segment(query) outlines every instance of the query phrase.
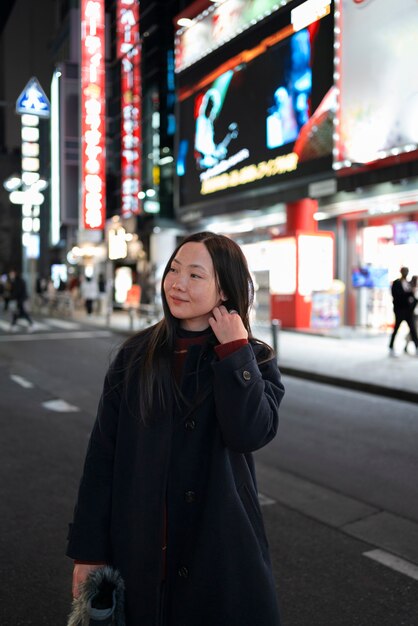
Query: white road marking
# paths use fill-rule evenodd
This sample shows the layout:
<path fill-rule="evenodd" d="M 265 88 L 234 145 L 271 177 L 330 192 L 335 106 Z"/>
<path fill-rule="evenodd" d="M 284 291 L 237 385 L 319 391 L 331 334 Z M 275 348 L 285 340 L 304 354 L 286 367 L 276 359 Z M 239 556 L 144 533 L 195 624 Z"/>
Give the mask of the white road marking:
<path fill-rule="evenodd" d="M 48 325 L 38 321 L 34 321 L 33 326 L 34 327 L 32 327 L 34 331 L 39 330 L 49 330 L 49 326 Z"/>
<path fill-rule="evenodd" d="M 37 341 L 48 340 L 73 339 L 102 338 L 109 337 L 113 334 L 109 331 L 76 331 L 70 332 L 55 333 L 31 334 L 12 334 L 5 336 L 4 335 L 0 336 L 0 342 L 14 342 Z"/>
<path fill-rule="evenodd" d="M 376 549 L 363 553 L 363 555 L 380 563 L 396 571 L 416 580 L 418 580 L 418 566 L 413 564 L 412 563 L 392 554 L 379 549 Z"/>
<path fill-rule="evenodd" d="M 52 318 L 45 318 L 45 322 L 50 326 L 63 329 L 70 330 L 77 330 L 81 328 L 80 324 L 76 322 L 71 321 Z"/>
<path fill-rule="evenodd" d="M 57 412 L 78 412 L 80 409 L 77 407 L 68 403 L 64 400 L 60 399 L 55 399 L 57 400 L 52 400 L 41 403 L 43 407 L 49 410 Z"/>
<path fill-rule="evenodd" d="M 15 375 L 11 374 L 10 377 L 13 381 L 24 388 L 33 388 L 34 384 L 33 383 L 18 375 Z"/>
<path fill-rule="evenodd" d="M 41 322 L 33 321 L 32 331 L 43 330 L 49 330 L 50 326 Z M 11 322 L 4 320 L 0 320 L 0 329 L 7 332 L 11 332 Z M 21 324 L 18 321 L 16 325 L 17 330 L 21 332 L 28 332 L 29 323 Z M 78 325 L 77 328 L 81 328 Z"/>
<path fill-rule="evenodd" d="M 268 506 L 276 503 L 276 501 L 268 497 L 263 494 L 259 493 L 258 496 L 258 498 L 260 506 Z"/>

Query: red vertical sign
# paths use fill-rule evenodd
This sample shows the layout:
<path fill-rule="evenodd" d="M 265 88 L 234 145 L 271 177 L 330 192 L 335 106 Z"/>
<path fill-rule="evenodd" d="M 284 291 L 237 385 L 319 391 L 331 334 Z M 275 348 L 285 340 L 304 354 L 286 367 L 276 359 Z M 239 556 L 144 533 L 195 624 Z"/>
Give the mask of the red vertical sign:
<path fill-rule="evenodd" d="M 81 200 L 82 224 L 84 229 L 104 229 L 106 216 L 105 205 L 106 196 L 105 189 L 105 37 L 105 19 L 104 0 L 81 0 Z"/>
<path fill-rule="evenodd" d="M 141 171 L 142 161 L 141 138 L 141 86 L 140 63 L 141 54 L 139 24 L 139 0 L 117 0 L 117 35 L 118 57 L 121 63 L 121 172 L 122 216 L 126 217 L 140 212 L 140 202 L 138 198 L 138 193 L 141 189 Z"/>

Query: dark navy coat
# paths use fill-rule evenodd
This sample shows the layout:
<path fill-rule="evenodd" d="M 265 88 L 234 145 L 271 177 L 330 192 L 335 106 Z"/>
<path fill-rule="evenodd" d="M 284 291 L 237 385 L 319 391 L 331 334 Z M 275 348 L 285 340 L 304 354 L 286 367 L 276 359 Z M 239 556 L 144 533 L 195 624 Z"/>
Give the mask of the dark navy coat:
<path fill-rule="evenodd" d="M 267 444 L 275 436 L 278 425 L 278 411 L 284 390 L 275 358 L 258 366 L 256 356 L 264 348 L 252 341 L 220 361 L 211 347 L 191 346 L 186 360 L 182 390 L 187 397 L 193 398 L 197 388 L 210 390 L 192 411 L 164 410 L 157 406 L 145 424 L 137 410 L 137 391 L 131 383 L 126 394 L 123 389 L 124 371 L 130 351 L 135 344 L 146 352 L 147 333 L 132 338 L 130 346 L 123 348 L 108 371 L 88 449 L 73 522 L 70 526 L 68 556 L 81 561 L 104 561 L 119 569 L 126 584 L 127 626 L 160 626 L 159 609 L 163 562 L 164 509 L 167 513 L 167 570 L 165 580 L 165 625 L 170 626 L 279 626 L 280 622 L 267 542 L 257 496 L 252 452 Z"/>

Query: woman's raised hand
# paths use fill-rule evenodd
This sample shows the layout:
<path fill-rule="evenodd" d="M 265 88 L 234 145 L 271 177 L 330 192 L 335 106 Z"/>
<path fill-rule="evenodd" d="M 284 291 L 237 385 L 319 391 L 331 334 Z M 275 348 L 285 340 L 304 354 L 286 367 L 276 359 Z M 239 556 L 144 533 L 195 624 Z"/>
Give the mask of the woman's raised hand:
<path fill-rule="evenodd" d="M 244 325 L 240 316 L 237 311 L 233 310 L 228 311 L 225 306 L 222 305 L 218 307 L 215 307 L 212 312 L 212 317 L 209 318 L 209 323 L 218 340 L 222 344 L 241 339 L 248 339 L 248 333 Z"/>

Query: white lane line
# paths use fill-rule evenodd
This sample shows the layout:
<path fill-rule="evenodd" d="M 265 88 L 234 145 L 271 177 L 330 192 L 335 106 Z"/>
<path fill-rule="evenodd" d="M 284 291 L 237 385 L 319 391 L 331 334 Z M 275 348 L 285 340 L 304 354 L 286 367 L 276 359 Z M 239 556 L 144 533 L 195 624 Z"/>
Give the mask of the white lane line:
<path fill-rule="evenodd" d="M 77 407 L 68 403 L 64 400 L 60 399 L 51 400 L 42 403 L 43 407 L 49 410 L 57 412 L 78 412 L 80 409 Z"/>
<path fill-rule="evenodd" d="M 33 388 L 34 384 L 33 383 L 18 375 L 15 375 L 11 374 L 10 376 L 11 380 L 12 380 L 19 385 L 24 388 Z"/>
<path fill-rule="evenodd" d="M 418 580 L 418 567 L 410 562 L 403 559 L 392 554 L 379 549 L 376 549 L 363 553 L 363 555 L 380 563 L 396 571 L 416 580 Z"/>
<path fill-rule="evenodd" d="M 260 506 L 268 506 L 276 503 L 276 501 L 261 493 L 259 493 L 258 496 L 258 498 Z"/>
<path fill-rule="evenodd" d="M 50 326 L 62 329 L 71 330 L 78 330 L 82 327 L 79 323 L 71 321 L 52 318 L 45 318 L 44 321 Z"/>
<path fill-rule="evenodd" d="M 0 336 L 0 342 L 14 342 L 37 341 L 47 340 L 74 339 L 99 338 L 103 338 L 112 336 L 111 331 L 76 331 L 72 332 L 71 331 L 64 333 L 59 333 L 27 334 L 21 335 L 17 334 L 15 335 L 11 334 L 7 336 Z"/>

